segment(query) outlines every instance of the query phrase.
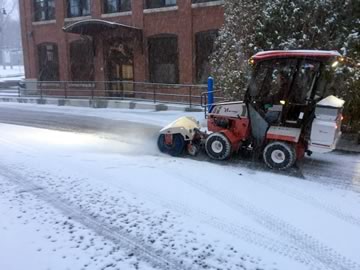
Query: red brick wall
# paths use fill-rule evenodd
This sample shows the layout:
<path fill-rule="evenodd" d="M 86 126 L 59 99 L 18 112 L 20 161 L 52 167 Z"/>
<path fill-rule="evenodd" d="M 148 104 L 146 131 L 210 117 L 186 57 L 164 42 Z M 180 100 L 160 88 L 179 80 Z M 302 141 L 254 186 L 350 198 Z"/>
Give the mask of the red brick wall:
<path fill-rule="evenodd" d="M 149 77 L 148 64 L 147 37 L 168 33 L 177 35 L 178 40 L 180 83 L 191 83 L 195 82 L 195 33 L 203 31 L 218 29 L 222 26 L 224 19 L 222 6 L 201 7 L 191 8 L 191 0 L 178 0 L 177 10 L 148 13 L 144 13 L 143 6 L 143 1 L 137 0 L 132 0 L 132 14 L 127 16 L 107 17 L 102 17 L 102 0 L 92 0 L 92 5 L 91 14 L 92 18 L 97 18 L 107 20 L 138 27 L 143 29 L 143 38 L 142 43 L 134 49 L 134 75 L 136 81 L 148 81 Z M 66 0 L 56 0 L 56 21 L 44 24 L 40 23 L 33 23 L 32 6 L 32 1 L 21 1 L 20 9 L 24 55 L 25 70 L 27 78 L 37 78 L 38 61 L 37 50 L 37 45 L 44 42 L 53 42 L 58 44 L 59 62 L 60 80 L 70 80 L 69 63 L 69 43 L 74 40 L 78 39 L 79 35 L 63 33 L 62 28 L 66 22 Z M 96 40 L 96 55 L 94 60 L 96 73 L 95 80 L 104 80 L 104 71 L 103 44 L 102 40 Z"/>

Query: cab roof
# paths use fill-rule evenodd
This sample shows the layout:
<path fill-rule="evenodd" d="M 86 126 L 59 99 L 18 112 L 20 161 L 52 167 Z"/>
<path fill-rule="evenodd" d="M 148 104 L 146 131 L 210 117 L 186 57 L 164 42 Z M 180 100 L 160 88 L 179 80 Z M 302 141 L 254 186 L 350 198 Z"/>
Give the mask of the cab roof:
<path fill-rule="evenodd" d="M 267 51 L 259 52 L 250 58 L 256 62 L 273 59 L 282 58 L 296 58 L 315 59 L 324 62 L 335 58 L 342 57 L 340 53 L 336 51 L 313 50 L 276 50 L 272 51 Z"/>

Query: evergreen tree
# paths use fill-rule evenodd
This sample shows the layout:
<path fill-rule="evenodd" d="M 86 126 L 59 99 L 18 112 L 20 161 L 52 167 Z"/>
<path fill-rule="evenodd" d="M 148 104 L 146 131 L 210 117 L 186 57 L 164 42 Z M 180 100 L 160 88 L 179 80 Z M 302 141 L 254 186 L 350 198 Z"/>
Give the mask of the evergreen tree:
<path fill-rule="evenodd" d="M 249 45 L 256 36 L 255 30 L 256 25 L 255 23 L 260 17 L 260 6 L 266 1 L 260 0 L 242 0 L 240 1 L 234 0 L 232 1 L 225 1 L 224 10 L 225 8 L 225 23 L 223 28 L 219 30 L 219 35 L 215 43 L 215 50 L 210 59 L 211 64 L 213 68 L 213 75 L 215 78 L 217 86 L 223 90 L 226 97 L 236 99 L 241 98 L 248 78 L 247 59 L 254 49 Z"/>
<path fill-rule="evenodd" d="M 353 59 L 355 63 L 360 63 L 360 0 L 258 0 L 254 1 L 244 0 L 225 0 L 225 23 L 215 43 L 216 48 L 211 60 L 216 86 L 224 91 L 225 96 L 235 100 L 243 96 L 248 75 L 246 60 L 255 53 L 263 50 L 288 49 L 305 49 L 336 50 Z M 359 86 L 360 68 L 339 67 L 336 75 L 346 82 L 334 93 L 345 99 L 347 103 L 346 107 L 351 113 L 360 107 Z M 360 118 L 360 114 L 356 115 L 352 113 L 352 118 Z"/>

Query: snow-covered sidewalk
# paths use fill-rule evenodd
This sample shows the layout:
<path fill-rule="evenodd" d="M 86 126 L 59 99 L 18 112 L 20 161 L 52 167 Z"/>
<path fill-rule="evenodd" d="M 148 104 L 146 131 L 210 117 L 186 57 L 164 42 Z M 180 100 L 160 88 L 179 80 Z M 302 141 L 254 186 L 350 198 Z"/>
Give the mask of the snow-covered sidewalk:
<path fill-rule="evenodd" d="M 17 78 L 23 78 L 24 74 L 24 66 L 15 66 L 9 67 L 11 66 L 6 66 L 6 69 L 4 69 L 3 65 L 0 65 L 0 80 L 4 80 L 5 77 L 7 79 L 16 77 Z"/>

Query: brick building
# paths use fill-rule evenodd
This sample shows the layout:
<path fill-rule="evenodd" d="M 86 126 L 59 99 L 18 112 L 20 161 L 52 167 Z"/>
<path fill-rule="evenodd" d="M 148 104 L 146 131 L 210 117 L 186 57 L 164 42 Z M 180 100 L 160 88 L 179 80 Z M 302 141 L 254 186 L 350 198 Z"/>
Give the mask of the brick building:
<path fill-rule="evenodd" d="M 40 81 L 106 81 L 121 80 L 143 82 L 172 83 L 203 83 L 207 77 L 209 72 L 208 59 L 217 30 L 221 27 L 224 21 L 223 1 L 205 0 L 32 0 L 22 2 L 20 6 L 20 12 L 24 53 L 25 73 L 27 79 L 36 79 Z"/>

